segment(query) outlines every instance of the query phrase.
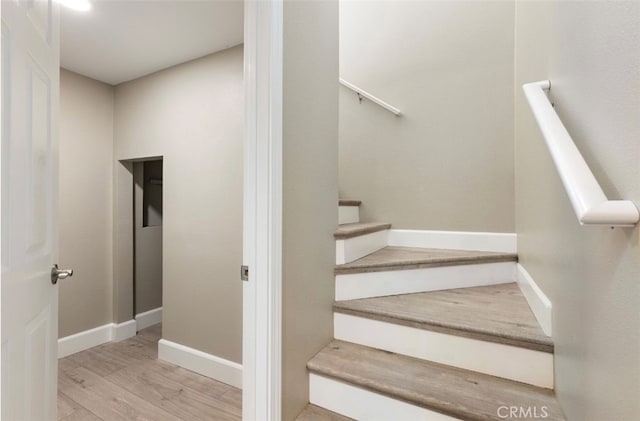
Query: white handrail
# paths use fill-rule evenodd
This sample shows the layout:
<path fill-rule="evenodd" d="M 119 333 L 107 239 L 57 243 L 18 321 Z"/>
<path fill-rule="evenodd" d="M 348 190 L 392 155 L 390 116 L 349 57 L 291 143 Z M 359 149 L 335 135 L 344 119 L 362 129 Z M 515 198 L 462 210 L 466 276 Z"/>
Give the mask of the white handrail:
<path fill-rule="evenodd" d="M 633 226 L 637 224 L 640 218 L 639 210 L 631 200 L 608 200 L 587 164 L 546 96 L 545 91 L 549 91 L 551 87 L 549 80 L 530 83 L 524 84 L 523 89 L 532 111 L 539 126 L 580 224 L 601 224 L 613 226 Z"/>
<path fill-rule="evenodd" d="M 340 77 L 339 82 L 346 87 L 356 92 L 360 96 L 365 98 L 375 103 L 391 112 L 397 116 L 400 116 L 401 112 L 400 110 L 383 101 L 376 97 L 348 82 L 341 78 Z"/>

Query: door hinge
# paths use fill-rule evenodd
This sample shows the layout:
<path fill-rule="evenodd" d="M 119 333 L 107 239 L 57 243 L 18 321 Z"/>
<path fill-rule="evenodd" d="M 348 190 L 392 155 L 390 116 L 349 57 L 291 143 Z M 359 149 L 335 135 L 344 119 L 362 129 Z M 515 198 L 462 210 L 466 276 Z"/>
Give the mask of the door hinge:
<path fill-rule="evenodd" d="M 249 267 L 246 265 L 242 265 L 241 268 L 241 280 L 244 281 L 249 281 Z"/>

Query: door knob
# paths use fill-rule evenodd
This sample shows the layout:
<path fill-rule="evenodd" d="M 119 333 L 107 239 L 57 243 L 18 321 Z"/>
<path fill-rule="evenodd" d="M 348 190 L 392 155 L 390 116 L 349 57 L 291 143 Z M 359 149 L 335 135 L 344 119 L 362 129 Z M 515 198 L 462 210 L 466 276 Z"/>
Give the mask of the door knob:
<path fill-rule="evenodd" d="M 54 264 L 51 270 L 51 280 L 52 284 L 56 285 L 59 279 L 64 279 L 68 277 L 73 276 L 73 270 L 63 270 L 59 269 L 57 264 Z"/>

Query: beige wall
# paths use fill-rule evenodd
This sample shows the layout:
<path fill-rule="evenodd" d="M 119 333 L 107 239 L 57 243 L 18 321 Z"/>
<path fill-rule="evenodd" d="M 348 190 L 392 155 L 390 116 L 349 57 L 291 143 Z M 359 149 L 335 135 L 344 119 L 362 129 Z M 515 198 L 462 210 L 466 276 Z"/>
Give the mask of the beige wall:
<path fill-rule="evenodd" d="M 513 137 L 513 95 L 514 1 L 428 1 L 420 2 L 398 1 L 341 1 L 340 6 L 340 76 L 401 110 L 404 116 L 398 117 L 366 100 L 359 104 L 356 94 L 340 86 L 340 197 L 362 200 L 361 217 L 365 220 L 376 220 L 393 223 L 395 228 L 514 232 Z"/>
<path fill-rule="evenodd" d="M 610 420 L 637 421 L 640 411 L 640 264 L 638 229 L 579 226 L 520 88 L 522 83 L 550 78 L 552 85 L 551 97 L 557 111 L 609 198 L 640 201 L 640 3 L 636 2 L 517 2 L 516 89 L 516 217 L 520 260 L 552 301 L 557 395 L 569 420 L 592 421 Z"/>
<path fill-rule="evenodd" d="M 133 197 L 134 193 L 133 174 L 134 163 L 130 161 L 120 161 L 113 160 L 113 181 L 114 185 L 113 206 L 114 219 L 113 224 L 113 288 L 112 292 L 113 306 L 113 322 L 122 323 L 133 319 L 134 299 L 133 295 L 134 281 L 134 245 L 133 238 L 134 226 Z"/>
<path fill-rule="evenodd" d="M 60 156 L 59 203 L 59 263 L 62 268 L 74 268 L 74 276 L 59 283 L 59 338 L 112 322 L 112 308 L 111 292 L 112 284 L 112 181 L 113 109 L 114 99 L 112 86 L 61 69 L 60 94 L 60 135 L 59 152 Z"/>
<path fill-rule="evenodd" d="M 152 178 L 162 180 L 162 161 L 156 160 L 147 162 L 134 162 L 134 223 L 135 227 L 134 246 L 134 311 L 135 315 L 162 307 L 162 225 L 152 225 L 144 226 L 143 208 L 144 194 L 161 196 L 163 185 L 150 185 L 147 179 Z M 154 190 L 144 192 L 146 188 Z"/>
<path fill-rule="evenodd" d="M 242 286 L 238 276 L 242 255 L 242 184 L 243 60 L 242 47 L 239 46 L 117 86 L 115 92 L 115 159 L 123 160 L 162 156 L 164 177 L 163 252 L 163 338 L 236 362 L 241 362 L 242 330 Z M 130 280 L 125 277 L 117 279 L 119 291 L 127 291 Z M 116 193 L 119 202 L 129 191 L 125 184 L 116 183 L 124 188 Z M 127 170 L 119 168 L 120 177 L 127 178 Z M 116 235 L 125 229 L 115 228 Z M 125 313 L 119 313 L 119 318 L 126 317 Z M 127 300 L 116 291 L 121 300 Z"/>
<path fill-rule="evenodd" d="M 338 1 L 306 2 L 284 2 L 283 157 L 283 329 L 282 420 L 293 420 L 308 402 L 308 378 L 306 363 L 333 338 L 332 307 L 334 296 L 333 268 L 335 261 L 335 244 L 333 233 L 337 226 L 338 86 Z"/>

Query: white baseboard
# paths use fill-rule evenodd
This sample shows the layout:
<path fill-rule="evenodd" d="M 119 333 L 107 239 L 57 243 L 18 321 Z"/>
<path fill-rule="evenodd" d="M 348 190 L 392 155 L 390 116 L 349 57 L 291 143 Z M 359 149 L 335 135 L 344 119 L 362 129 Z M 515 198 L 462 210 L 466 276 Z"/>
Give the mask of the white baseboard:
<path fill-rule="evenodd" d="M 388 229 L 346 239 L 336 240 L 336 264 L 344 264 L 352 262 L 360 258 L 370 254 L 387 246 L 388 236 Z"/>
<path fill-rule="evenodd" d="M 359 206 L 339 206 L 339 224 L 355 223 L 359 223 Z"/>
<path fill-rule="evenodd" d="M 67 356 L 111 341 L 112 337 L 113 323 L 110 323 L 105 325 L 71 335 L 58 339 L 58 358 L 63 358 Z"/>
<path fill-rule="evenodd" d="M 527 301 L 534 315 L 542 329 L 547 336 L 552 336 L 552 303 L 538 286 L 530 275 L 521 264 L 517 264 L 517 274 L 516 281 Z"/>
<path fill-rule="evenodd" d="M 163 339 L 160 339 L 158 346 L 158 358 L 203 375 L 238 388 L 242 388 L 242 365 L 189 347 Z"/>
<path fill-rule="evenodd" d="M 498 262 L 490 263 L 432 267 L 417 269 L 346 274 L 335 275 L 335 297 L 336 301 L 423 292 L 510 283 L 515 281 L 515 262 Z"/>
<path fill-rule="evenodd" d="M 135 315 L 136 326 L 138 331 L 162 322 L 162 307 L 157 308 L 141 313 Z"/>
<path fill-rule="evenodd" d="M 58 339 L 58 358 L 62 358 L 91 348 L 112 341 L 120 341 L 136 335 L 136 324 L 135 320 L 130 320 L 121 324 L 111 323 L 81 332 Z"/>
<path fill-rule="evenodd" d="M 132 319 L 132 320 L 118 324 L 113 323 L 113 334 L 112 341 L 118 342 L 135 336 L 137 332 L 136 327 L 136 321 Z"/>
<path fill-rule="evenodd" d="M 515 233 L 466 232 L 447 231 L 411 230 L 399 229 L 393 229 L 389 230 L 388 245 L 390 246 L 434 248 L 461 250 L 474 250 L 500 252 L 515 253 L 517 250 L 517 237 Z"/>
<path fill-rule="evenodd" d="M 340 313 L 334 313 L 334 337 L 337 339 L 399 354 L 499 377 L 549 389 L 553 389 L 553 354 L 519 347 L 417 328 Z"/>
<path fill-rule="evenodd" d="M 377 421 L 404 420 L 451 421 L 458 419 L 402 401 L 337 380 L 312 373 L 309 374 L 309 397 L 310 403 L 357 420 Z"/>

